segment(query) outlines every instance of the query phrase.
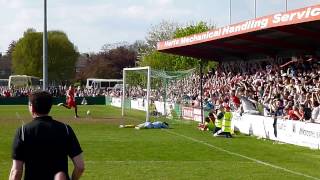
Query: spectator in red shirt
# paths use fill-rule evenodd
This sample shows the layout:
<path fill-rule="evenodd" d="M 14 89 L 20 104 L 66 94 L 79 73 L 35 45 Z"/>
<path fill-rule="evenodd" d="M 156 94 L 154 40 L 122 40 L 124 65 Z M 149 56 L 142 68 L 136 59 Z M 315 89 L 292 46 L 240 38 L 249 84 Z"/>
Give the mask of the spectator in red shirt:
<path fill-rule="evenodd" d="M 285 119 L 296 120 L 301 120 L 303 119 L 303 115 L 298 107 L 299 106 L 293 106 L 293 109 L 291 110 L 289 110 L 288 115 L 284 117 Z"/>
<path fill-rule="evenodd" d="M 235 90 L 231 90 L 230 95 L 230 99 L 231 97 L 232 102 L 234 105 L 237 110 L 240 106 L 240 99 L 236 96 L 235 95 Z"/>
<path fill-rule="evenodd" d="M 9 90 L 8 90 L 4 92 L 5 97 L 11 97 L 11 94 Z"/>

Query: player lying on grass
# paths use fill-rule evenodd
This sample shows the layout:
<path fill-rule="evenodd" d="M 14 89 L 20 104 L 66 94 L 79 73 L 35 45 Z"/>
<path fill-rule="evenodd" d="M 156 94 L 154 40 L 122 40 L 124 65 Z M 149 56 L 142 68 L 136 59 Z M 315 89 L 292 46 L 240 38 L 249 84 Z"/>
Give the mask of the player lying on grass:
<path fill-rule="evenodd" d="M 169 124 L 166 122 L 157 121 L 153 122 L 147 122 L 136 125 L 130 124 L 132 125 L 121 125 L 118 127 L 123 128 L 127 128 L 144 129 L 154 129 L 169 128 Z"/>
<path fill-rule="evenodd" d="M 156 121 L 154 122 L 146 122 L 135 126 L 135 129 L 158 129 L 165 128 L 169 128 L 169 124 L 166 122 Z"/>
<path fill-rule="evenodd" d="M 73 107 L 75 110 L 75 118 L 78 118 L 79 117 L 77 113 L 77 107 L 75 99 L 75 90 L 73 86 L 71 85 L 70 84 L 69 88 L 66 93 L 66 104 L 60 103 L 59 102 L 58 106 L 64 106 L 66 108 L 71 109 Z"/>

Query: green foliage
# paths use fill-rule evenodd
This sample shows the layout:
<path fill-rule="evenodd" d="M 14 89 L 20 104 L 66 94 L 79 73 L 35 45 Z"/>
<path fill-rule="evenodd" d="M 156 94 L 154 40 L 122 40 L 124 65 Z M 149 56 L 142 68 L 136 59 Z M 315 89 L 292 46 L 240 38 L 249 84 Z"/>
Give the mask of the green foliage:
<path fill-rule="evenodd" d="M 194 25 L 193 24 L 189 26 L 185 27 L 181 27 L 177 28 L 174 34 L 174 38 L 179 38 L 194 34 L 201 33 L 201 32 L 205 32 L 211 29 L 212 27 L 205 22 L 201 21 L 200 22 Z"/>
<path fill-rule="evenodd" d="M 140 62 L 139 66 L 151 66 L 152 68 L 153 69 L 170 71 L 187 70 L 185 69 L 197 68 L 198 70 L 199 64 L 199 59 L 194 58 L 175 55 L 168 54 L 155 51 L 152 51 L 144 56 Z M 174 38 L 178 38 L 190 35 L 207 31 L 213 27 L 211 26 L 210 26 L 206 23 L 201 21 L 201 22 L 184 27 L 178 27 L 174 29 L 173 28 L 170 30 L 174 30 L 173 35 Z M 215 65 L 211 63 L 210 62 L 210 67 L 215 67 Z M 206 67 L 208 64 L 206 61 L 204 64 Z M 165 33 L 170 35 L 170 32 Z M 157 33 L 158 31 L 153 30 Z M 162 34 L 164 33 L 161 30 Z"/>
<path fill-rule="evenodd" d="M 126 84 L 127 84 L 129 88 L 134 87 L 140 86 L 143 89 L 147 89 L 147 76 L 142 74 L 135 73 L 134 71 L 132 72 L 128 71 L 127 75 L 126 76 Z M 156 88 L 153 83 L 153 81 L 151 81 L 151 88 Z"/>
<path fill-rule="evenodd" d="M 207 31 L 214 27 L 208 25 L 206 22 L 200 21 L 199 23 L 185 27 L 180 27 L 176 29 L 174 37 L 177 38 L 179 38 Z M 180 56 L 176 56 L 177 66 L 179 70 L 182 69 L 190 69 L 190 67 L 197 67 L 198 70 L 199 64 L 199 59 L 188 57 Z M 208 61 L 204 62 L 204 67 L 206 67 L 205 71 L 208 69 L 217 67 L 216 66 L 216 65 L 213 64 L 215 63 L 207 62 Z"/>
<path fill-rule="evenodd" d="M 75 82 L 74 84 L 74 88 L 75 87 L 81 86 L 81 82 Z"/>
<path fill-rule="evenodd" d="M 30 33 L 35 33 L 36 31 L 37 30 L 33 28 L 29 28 L 24 32 L 24 36 L 25 36 Z"/>
<path fill-rule="evenodd" d="M 57 80 L 70 79 L 74 77 L 74 72 L 75 64 L 79 55 L 79 54 L 76 50 L 74 45 L 70 42 L 67 36 L 64 32 L 57 31 L 53 31 L 48 33 L 48 54 L 49 74 L 49 78 L 53 80 Z"/>
<path fill-rule="evenodd" d="M 208 61 L 204 63 L 206 68 L 204 70 L 205 74 L 206 73 L 211 70 L 214 69 L 216 69 L 217 65 L 218 67 L 218 62 L 214 61 Z"/>
<path fill-rule="evenodd" d="M 74 45 L 70 41 L 65 33 L 61 31 L 49 31 L 48 34 L 48 65 L 49 79 L 50 81 L 57 80 L 64 80 L 73 78 L 74 74 L 74 70 L 76 61 L 79 55 Z M 22 74 L 35 76 L 40 77 L 42 76 L 42 70 L 43 36 L 41 32 L 37 32 L 32 29 L 28 29 L 24 34 L 24 36 L 17 42 L 12 55 L 13 58 L 12 67 L 15 74 Z"/>
<path fill-rule="evenodd" d="M 141 66 L 151 66 L 152 68 L 153 69 L 169 71 L 174 71 L 190 69 L 200 66 L 199 65 L 198 61 L 192 58 L 188 57 L 178 56 L 155 51 L 145 56 L 144 55 L 143 61 L 139 62 Z"/>
<path fill-rule="evenodd" d="M 17 43 L 12 55 L 13 56 L 13 60 L 12 64 L 14 73 L 17 74 L 22 74 L 31 75 L 39 77 L 41 76 L 42 54 L 42 37 L 40 33 L 36 32 L 28 32 L 28 31 L 24 33 L 24 37 L 20 39 Z"/>
<path fill-rule="evenodd" d="M 11 41 L 11 43 L 10 43 L 8 48 L 6 52 L 6 55 L 10 58 L 12 58 L 12 54 L 13 52 L 17 42 L 15 41 Z"/>

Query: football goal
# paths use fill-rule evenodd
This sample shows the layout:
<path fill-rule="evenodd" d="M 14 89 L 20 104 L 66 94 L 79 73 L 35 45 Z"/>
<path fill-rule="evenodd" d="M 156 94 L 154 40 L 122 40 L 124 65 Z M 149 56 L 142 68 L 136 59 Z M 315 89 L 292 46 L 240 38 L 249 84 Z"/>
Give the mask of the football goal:
<path fill-rule="evenodd" d="M 184 88 L 178 88 L 179 85 L 183 85 L 184 83 L 183 79 L 190 76 L 194 73 L 195 69 L 192 69 L 184 71 L 174 71 L 153 70 L 149 66 L 145 67 L 123 68 L 123 81 L 121 102 L 122 114 L 122 120 L 121 124 L 125 125 L 132 124 L 136 124 L 146 122 L 154 121 L 160 118 L 162 120 L 167 117 L 172 115 L 173 110 L 174 110 L 177 103 L 182 97 L 178 98 L 184 93 L 179 92 Z M 140 122 L 133 122 L 134 117 L 137 112 L 131 110 L 140 110 L 140 113 L 145 113 L 145 119 L 141 119 Z"/>
<path fill-rule="evenodd" d="M 125 101 L 127 101 L 127 97 L 129 97 L 133 95 L 136 99 L 140 98 L 140 100 L 141 104 L 137 104 L 137 108 L 142 108 L 140 109 L 146 111 L 146 117 L 145 121 L 147 122 L 150 121 L 149 103 L 150 101 L 150 92 L 151 74 L 151 70 L 149 66 L 145 67 L 127 68 L 123 68 L 123 85 L 121 107 L 122 105 L 122 117 L 124 121 L 125 119 Z M 141 82 L 145 79 L 144 77 L 146 76 L 140 76 L 137 73 L 135 77 L 134 75 L 136 74 L 130 74 L 130 72 L 134 72 L 134 71 L 138 72 L 139 71 L 144 71 L 141 75 L 146 72 L 147 76 L 147 82 Z M 145 89 L 141 89 L 141 85 L 148 87 Z M 127 77 L 129 74 L 129 80 Z M 135 81 L 139 82 L 137 83 L 133 82 Z M 130 102 L 131 101 L 130 99 L 132 98 L 129 98 Z M 130 107 L 131 106 L 131 102 L 130 103 Z"/>

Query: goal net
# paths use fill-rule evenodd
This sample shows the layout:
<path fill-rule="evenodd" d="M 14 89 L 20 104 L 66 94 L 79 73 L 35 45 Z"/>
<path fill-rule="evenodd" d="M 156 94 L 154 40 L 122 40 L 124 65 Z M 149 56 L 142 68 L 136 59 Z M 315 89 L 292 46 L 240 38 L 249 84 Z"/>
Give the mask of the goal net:
<path fill-rule="evenodd" d="M 154 70 L 149 67 L 136 67 L 134 68 L 123 68 L 123 84 L 121 104 L 122 110 L 122 125 L 135 125 L 140 123 L 161 120 L 162 122 L 166 118 L 179 115 L 173 113 L 176 107 L 180 102 L 182 97 L 182 93 L 178 91 L 182 89 L 176 85 L 183 83 L 182 79 L 189 76 L 196 70 L 194 69 L 183 71 L 173 71 L 175 72 L 168 71 Z M 144 118 L 136 118 L 141 116 L 141 114 L 144 114 Z"/>

